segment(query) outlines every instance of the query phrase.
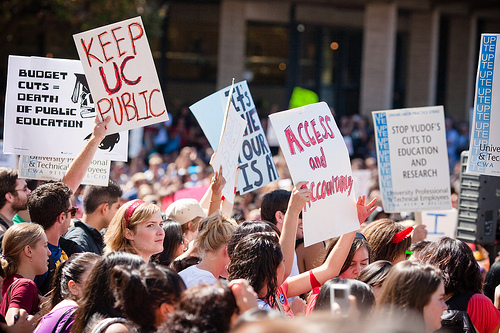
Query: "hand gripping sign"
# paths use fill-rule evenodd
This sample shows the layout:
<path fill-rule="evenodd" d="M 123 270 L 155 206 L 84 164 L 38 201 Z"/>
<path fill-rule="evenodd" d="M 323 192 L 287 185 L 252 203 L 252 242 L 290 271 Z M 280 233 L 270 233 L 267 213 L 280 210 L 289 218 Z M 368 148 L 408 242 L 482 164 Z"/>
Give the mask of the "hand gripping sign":
<path fill-rule="evenodd" d="M 304 242 L 306 246 L 359 229 L 359 225 L 356 208 L 352 174 L 348 152 L 341 134 L 326 103 L 321 102 L 302 107 L 269 115 L 269 117 L 277 136 L 293 180 L 295 184 L 301 181 L 307 181 L 312 194 L 311 201 L 304 207 L 303 214 Z"/>

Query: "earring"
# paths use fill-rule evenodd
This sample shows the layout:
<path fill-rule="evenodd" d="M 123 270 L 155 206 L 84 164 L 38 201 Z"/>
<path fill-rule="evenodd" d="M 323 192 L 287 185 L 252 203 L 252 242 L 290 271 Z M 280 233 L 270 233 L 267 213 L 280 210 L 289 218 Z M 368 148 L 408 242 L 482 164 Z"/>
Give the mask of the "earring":
<path fill-rule="evenodd" d="M 32 262 L 32 258 L 30 258 L 31 263 Z"/>

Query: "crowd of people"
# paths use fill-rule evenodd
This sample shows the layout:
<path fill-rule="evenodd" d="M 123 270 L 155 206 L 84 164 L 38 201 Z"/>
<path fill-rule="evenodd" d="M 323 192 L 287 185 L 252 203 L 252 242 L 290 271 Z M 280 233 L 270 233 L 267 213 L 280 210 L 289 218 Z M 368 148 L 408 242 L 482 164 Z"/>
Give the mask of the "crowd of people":
<path fill-rule="evenodd" d="M 237 196 L 232 204 L 221 195 L 226 184 L 223 169 L 213 171 L 209 165 L 212 152 L 187 117 L 172 124 L 158 124 L 145 129 L 144 150 L 130 163 L 112 162 L 109 186 L 80 185 L 110 119 L 95 122 L 93 134 L 85 147 L 71 165 L 61 182 L 40 183 L 19 178 L 16 169 L 0 168 L 0 202 L 2 301 L 0 307 L 0 330 L 10 332 L 262 332 L 432 332 L 446 328 L 448 332 L 498 333 L 500 326 L 500 281 L 497 264 L 480 266 L 471 245 L 449 237 L 443 237 L 435 241 L 426 240 L 426 228 L 409 219 L 412 214 L 385 214 L 378 199 L 376 160 L 371 147 L 372 133 L 360 117 L 341 118 L 339 125 L 351 153 L 353 170 L 370 170 L 372 175 L 368 192 L 360 196 L 355 204 L 360 229 L 305 248 L 303 240 L 302 209 L 310 199 L 310 191 L 303 182 L 292 184 L 285 162 L 279 152 L 274 156 L 280 180 L 252 192 Z M 456 155 L 458 147 L 449 150 Z"/>

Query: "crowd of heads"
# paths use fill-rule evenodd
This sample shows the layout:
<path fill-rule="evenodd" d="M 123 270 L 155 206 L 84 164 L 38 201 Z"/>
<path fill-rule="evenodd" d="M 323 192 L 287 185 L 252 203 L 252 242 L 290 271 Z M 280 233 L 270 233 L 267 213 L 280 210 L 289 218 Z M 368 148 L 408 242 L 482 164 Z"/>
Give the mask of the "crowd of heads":
<path fill-rule="evenodd" d="M 4 282 L 0 311 L 9 327 L 19 323 L 19 319 L 28 320 L 27 314 L 34 315 L 37 322 L 35 332 L 53 331 L 64 332 L 290 332 L 433 332 L 442 326 L 441 316 L 446 309 L 465 302 L 465 309 L 457 307 L 452 309 L 467 311 L 478 332 L 494 332 L 500 324 L 500 313 L 482 297 L 484 278 L 473 252 L 467 243 L 448 237 L 422 241 L 422 229 L 413 221 L 403 222 L 404 214 L 388 214 L 371 203 L 361 208 L 368 212 L 366 221 L 360 221 L 360 229 L 308 247 L 304 246 L 301 209 L 309 196 L 308 189 L 291 185 L 283 158 L 280 154 L 274 156 L 281 177 L 280 181 L 236 197 L 229 210 L 208 162 L 211 154 L 206 143 L 185 128 L 194 125 L 175 122 L 170 143 L 158 142 L 155 136 L 166 124 L 152 126 L 146 129 L 146 149 L 129 164 L 112 163 L 109 186 L 72 187 L 64 182 L 52 182 L 30 187 L 12 169 L 0 168 L 0 221 L 7 221 L 2 241 L 1 271 Z M 378 194 L 376 165 L 372 150 L 373 134 L 362 119 L 348 117 L 340 122 L 343 135 L 350 143 L 353 170 L 371 169 L 369 201 Z M 31 223 L 12 223 L 27 208 Z M 186 198 L 179 195 L 191 191 L 204 193 L 203 198 Z M 339 290 L 348 291 L 343 297 Z"/>

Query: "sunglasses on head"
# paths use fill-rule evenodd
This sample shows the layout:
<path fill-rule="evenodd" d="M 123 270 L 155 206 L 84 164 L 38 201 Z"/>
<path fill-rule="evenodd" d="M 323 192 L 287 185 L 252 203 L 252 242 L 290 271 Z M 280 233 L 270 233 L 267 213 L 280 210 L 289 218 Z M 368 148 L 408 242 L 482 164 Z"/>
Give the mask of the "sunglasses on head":
<path fill-rule="evenodd" d="M 71 213 L 71 217 L 73 218 L 75 217 L 77 212 L 79 209 L 79 208 L 75 206 L 73 207 L 72 207 L 65 212 L 65 213 L 69 213 L 67 212 Z"/>

